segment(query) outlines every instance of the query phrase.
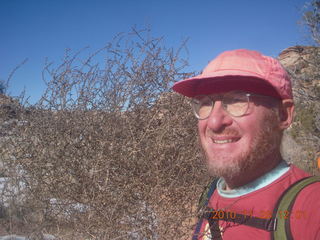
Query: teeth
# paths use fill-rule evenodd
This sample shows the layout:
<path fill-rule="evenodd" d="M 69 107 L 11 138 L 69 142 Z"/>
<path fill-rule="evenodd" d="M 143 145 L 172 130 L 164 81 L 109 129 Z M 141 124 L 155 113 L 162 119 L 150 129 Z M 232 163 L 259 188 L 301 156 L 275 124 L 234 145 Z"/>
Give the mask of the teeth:
<path fill-rule="evenodd" d="M 230 143 L 234 141 L 231 139 L 227 139 L 229 140 L 213 140 L 214 144 L 215 143 L 219 144 Z"/>

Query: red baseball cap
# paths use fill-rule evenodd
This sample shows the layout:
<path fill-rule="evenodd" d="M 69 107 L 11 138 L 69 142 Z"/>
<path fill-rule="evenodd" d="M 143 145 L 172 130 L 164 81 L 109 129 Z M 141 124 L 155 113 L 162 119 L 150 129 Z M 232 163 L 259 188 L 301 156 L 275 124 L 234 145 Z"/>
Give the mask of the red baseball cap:
<path fill-rule="evenodd" d="M 200 94 L 212 94 L 235 90 L 241 90 L 256 93 L 281 99 L 293 99 L 291 81 L 287 72 L 282 66 L 278 60 L 264 55 L 256 51 L 241 49 L 237 50 L 227 51 L 222 53 L 209 63 L 200 75 L 176 82 L 173 87 L 173 90 L 187 97 L 193 97 Z"/>

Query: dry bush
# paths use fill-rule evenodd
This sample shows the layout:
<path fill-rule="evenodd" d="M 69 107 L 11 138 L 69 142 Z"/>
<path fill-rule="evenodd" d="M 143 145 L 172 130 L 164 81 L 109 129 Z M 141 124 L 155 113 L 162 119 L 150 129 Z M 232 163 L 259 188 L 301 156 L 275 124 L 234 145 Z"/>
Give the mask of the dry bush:
<path fill-rule="evenodd" d="M 62 239 L 188 239 L 192 231 L 198 195 L 207 179 L 200 161 L 196 132 L 196 122 L 191 113 L 187 100 L 171 92 L 170 87 L 175 81 L 192 75 L 181 72 L 187 64 L 182 59 L 184 44 L 177 50 L 164 48 L 163 39 L 150 38 L 149 31 L 138 31 L 133 28 L 133 32 L 127 35 L 122 34 L 116 37 L 113 42 L 84 60 L 80 59 L 83 51 L 73 55 L 68 50 L 61 65 L 47 64 L 43 75 L 47 85 L 46 92 L 37 104 L 22 109 L 14 135 L 2 142 L 1 154 L 4 164 L 5 174 L 23 186 L 18 199 L 16 194 L 11 197 L 18 200 L 10 207 L 17 206 L 20 214 L 15 221 L 11 218 L 6 223 L 8 233 L 14 233 L 13 225 L 19 223 L 25 233 L 54 233 Z M 101 55 L 105 56 L 104 67 L 94 62 L 94 58 Z"/>

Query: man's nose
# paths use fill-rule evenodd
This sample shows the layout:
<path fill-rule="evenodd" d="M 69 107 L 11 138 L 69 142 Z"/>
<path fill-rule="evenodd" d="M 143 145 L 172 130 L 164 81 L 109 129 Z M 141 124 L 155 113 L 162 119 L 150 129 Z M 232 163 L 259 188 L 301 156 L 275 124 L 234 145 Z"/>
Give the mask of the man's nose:
<path fill-rule="evenodd" d="M 207 120 L 207 125 L 212 131 L 217 132 L 221 130 L 227 126 L 231 125 L 233 121 L 233 119 L 225 109 L 224 109 L 221 101 L 216 101 L 214 104 L 213 108 Z"/>

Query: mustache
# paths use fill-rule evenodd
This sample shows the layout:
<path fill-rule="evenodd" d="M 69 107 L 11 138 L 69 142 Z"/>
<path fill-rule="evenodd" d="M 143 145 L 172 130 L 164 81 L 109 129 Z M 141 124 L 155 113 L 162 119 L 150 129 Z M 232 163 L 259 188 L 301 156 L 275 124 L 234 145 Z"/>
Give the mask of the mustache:
<path fill-rule="evenodd" d="M 210 130 L 207 130 L 207 136 L 211 137 L 224 136 L 239 136 L 239 131 L 235 130 L 236 129 L 227 128 L 226 129 L 222 129 L 222 130 L 218 132 L 214 132 Z"/>

